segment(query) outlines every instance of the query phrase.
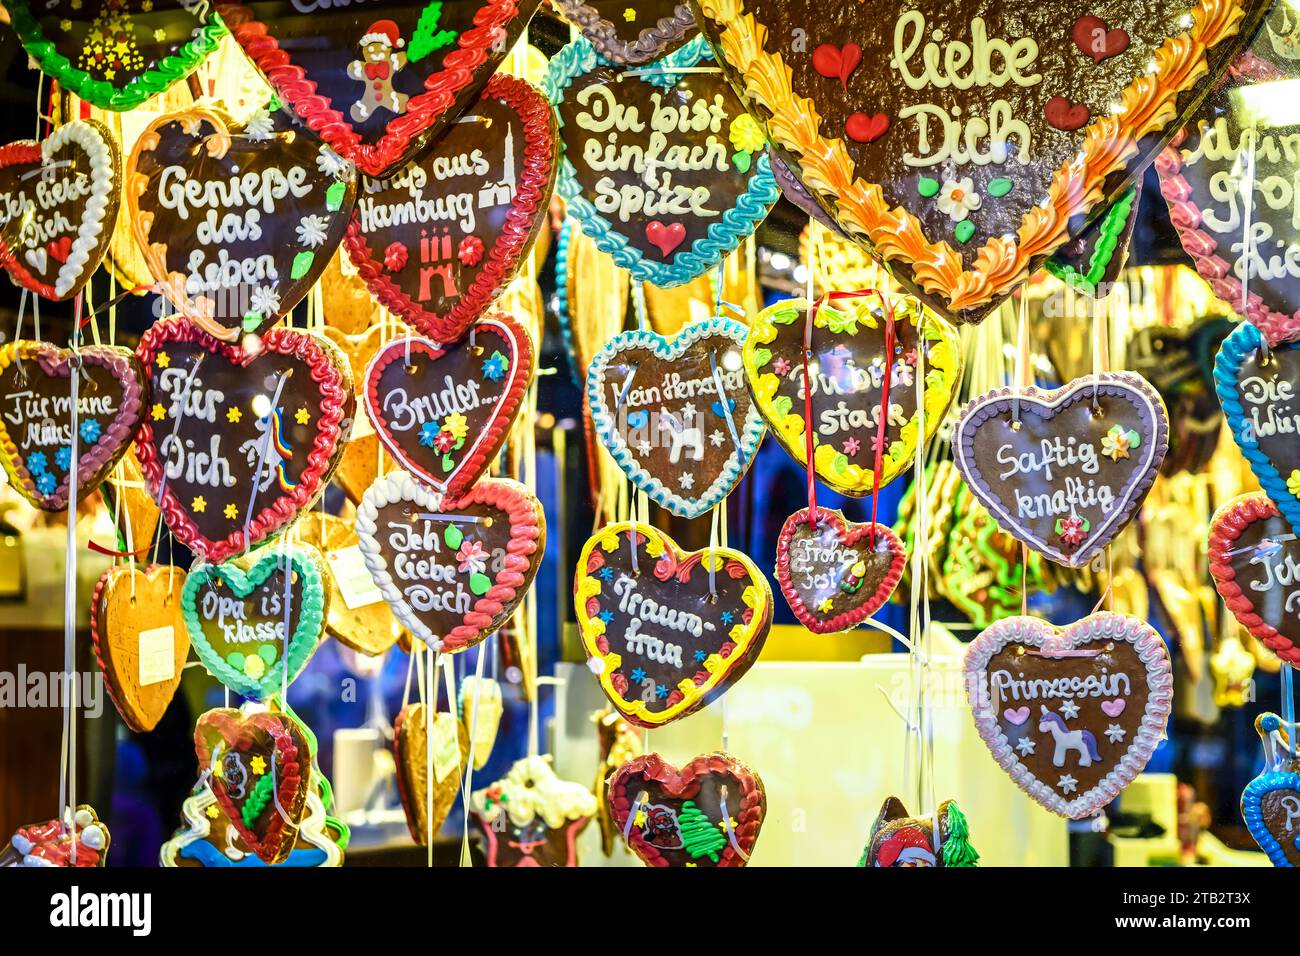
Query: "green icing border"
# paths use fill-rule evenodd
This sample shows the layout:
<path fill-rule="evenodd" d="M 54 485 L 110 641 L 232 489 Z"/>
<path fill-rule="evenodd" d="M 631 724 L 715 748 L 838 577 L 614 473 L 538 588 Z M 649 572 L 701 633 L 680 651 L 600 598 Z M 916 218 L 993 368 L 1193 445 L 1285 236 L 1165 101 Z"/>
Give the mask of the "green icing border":
<path fill-rule="evenodd" d="M 0 0 L 9 12 L 12 26 L 29 55 L 36 61 L 42 71 L 60 84 L 62 88 L 96 107 L 122 112 L 133 109 L 187 76 L 216 48 L 220 38 L 228 31 L 216 13 L 210 23 L 200 24 L 176 54 L 164 57 L 153 67 L 132 78 L 125 87 L 118 87 L 107 81 L 92 79 L 88 73 L 74 68 L 69 59 L 57 51 L 54 42 L 48 39 L 26 0 Z"/>
<path fill-rule="evenodd" d="M 1075 290 L 1092 296 L 1110 264 L 1137 195 L 1137 187 L 1132 186 L 1108 209 L 1100 225 L 1100 234 L 1086 273 L 1081 273 L 1071 265 L 1051 257 L 1043 265 L 1049 273 Z"/>

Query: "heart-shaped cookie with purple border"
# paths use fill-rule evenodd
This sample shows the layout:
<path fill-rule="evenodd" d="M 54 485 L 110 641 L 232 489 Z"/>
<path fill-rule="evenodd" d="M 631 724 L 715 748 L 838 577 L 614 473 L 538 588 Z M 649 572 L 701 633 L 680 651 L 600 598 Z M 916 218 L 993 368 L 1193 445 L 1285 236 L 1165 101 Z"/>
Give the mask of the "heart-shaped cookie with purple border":
<path fill-rule="evenodd" d="M 672 52 L 693 36 L 697 30 L 694 16 L 688 3 L 677 0 L 641 0 L 635 4 L 620 0 L 553 0 L 553 4 L 569 23 L 577 27 L 592 44 L 600 55 L 611 62 L 622 65 L 638 65 Z"/>

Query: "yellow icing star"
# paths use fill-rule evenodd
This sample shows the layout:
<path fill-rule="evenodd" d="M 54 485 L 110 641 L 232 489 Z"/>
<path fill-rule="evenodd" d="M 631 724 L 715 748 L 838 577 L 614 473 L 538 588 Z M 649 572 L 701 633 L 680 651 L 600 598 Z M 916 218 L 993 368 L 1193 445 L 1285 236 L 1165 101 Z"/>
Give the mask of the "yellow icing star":
<path fill-rule="evenodd" d="M 241 421 L 242 417 L 242 411 L 237 407 L 231 407 L 227 413 L 227 420 L 232 423 L 237 423 Z"/>
<path fill-rule="evenodd" d="M 70 32 L 72 27 L 71 21 L 66 19 L 62 19 L 59 24 L 60 30 L 66 32 Z"/>
<path fill-rule="evenodd" d="M 104 78 L 107 80 L 112 80 L 116 74 L 116 70 L 112 68 L 109 68 L 103 71 Z"/>
<path fill-rule="evenodd" d="M 734 831 L 738 827 L 734 818 L 729 817 L 727 820 L 718 822 L 719 829 L 726 833 L 729 829 Z"/>
<path fill-rule="evenodd" d="M 206 509 L 207 503 L 205 498 L 201 495 L 194 498 L 190 506 L 195 513 L 203 513 Z"/>
<path fill-rule="evenodd" d="M 306 408 L 300 408 L 295 415 L 295 421 L 301 425 L 307 425 L 310 421 L 310 415 Z"/>
<path fill-rule="evenodd" d="M 156 41 L 161 43 L 165 40 L 166 34 L 164 30 L 160 29 L 156 29 L 153 34 Z"/>
<path fill-rule="evenodd" d="M 209 818 L 216 819 L 220 814 L 219 807 L 215 804 L 208 806 L 205 812 Z"/>
<path fill-rule="evenodd" d="M 647 813 L 643 810 L 639 810 L 635 816 L 633 822 L 635 827 L 645 827 L 647 820 Z"/>
<path fill-rule="evenodd" d="M 159 352 L 155 358 L 155 363 L 158 368 L 167 368 L 170 364 L 170 356 L 165 352 Z"/>
<path fill-rule="evenodd" d="M 253 757 L 250 763 L 250 769 L 254 775 L 263 775 L 266 771 L 266 765 L 265 760 L 260 754 Z"/>
<path fill-rule="evenodd" d="M 832 601 L 829 597 L 821 601 L 818 606 L 818 609 L 820 613 L 826 614 L 830 612 L 832 608 Z"/>
<path fill-rule="evenodd" d="M 158 421 L 165 419 L 166 415 L 166 410 L 164 405 L 160 403 L 156 403 L 151 410 L 151 416 L 153 420 Z"/>
<path fill-rule="evenodd" d="M 626 22 L 633 22 L 636 18 L 636 12 L 634 8 L 628 7 L 625 10 L 623 15 Z"/>
<path fill-rule="evenodd" d="M 238 507 L 233 503 L 228 503 L 224 510 L 224 517 L 231 520 L 237 519 L 238 515 Z"/>

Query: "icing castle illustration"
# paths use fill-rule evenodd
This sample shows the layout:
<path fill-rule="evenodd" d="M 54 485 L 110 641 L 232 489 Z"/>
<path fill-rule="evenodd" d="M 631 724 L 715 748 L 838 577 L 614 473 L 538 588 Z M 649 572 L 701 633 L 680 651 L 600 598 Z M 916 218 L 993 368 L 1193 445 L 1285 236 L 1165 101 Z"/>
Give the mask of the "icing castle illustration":
<path fill-rule="evenodd" d="M 513 129 L 508 127 L 504 143 L 504 160 L 502 177 L 499 181 L 486 183 L 479 193 L 478 208 L 484 209 L 507 204 L 512 202 L 516 189 L 516 179 Z"/>

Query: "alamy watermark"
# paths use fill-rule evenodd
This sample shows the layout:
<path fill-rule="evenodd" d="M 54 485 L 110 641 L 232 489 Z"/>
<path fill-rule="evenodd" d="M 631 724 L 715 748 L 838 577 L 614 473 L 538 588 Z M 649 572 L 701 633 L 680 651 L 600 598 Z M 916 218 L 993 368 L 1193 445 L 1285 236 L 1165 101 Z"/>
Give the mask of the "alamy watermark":
<path fill-rule="evenodd" d="M 103 712 L 104 695 L 103 676 L 99 671 L 80 673 L 29 671 L 25 664 L 20 663 L 16 671 L 0 671 L 0 708 L 29 708 L 33 709 L 62 708 L 67 701 L 74 701 L 85 716 L 92 719 L 98 718 Z"/>

